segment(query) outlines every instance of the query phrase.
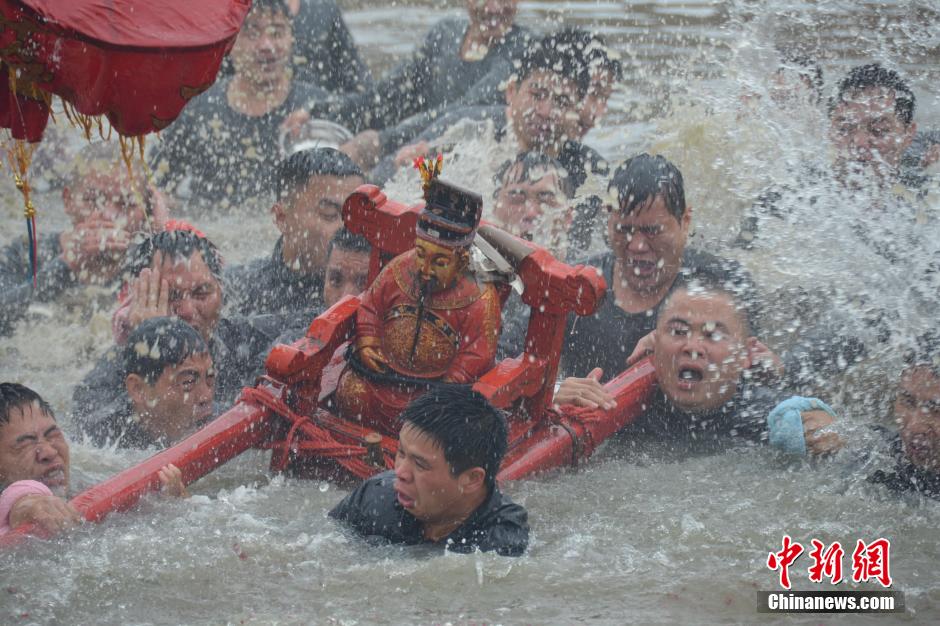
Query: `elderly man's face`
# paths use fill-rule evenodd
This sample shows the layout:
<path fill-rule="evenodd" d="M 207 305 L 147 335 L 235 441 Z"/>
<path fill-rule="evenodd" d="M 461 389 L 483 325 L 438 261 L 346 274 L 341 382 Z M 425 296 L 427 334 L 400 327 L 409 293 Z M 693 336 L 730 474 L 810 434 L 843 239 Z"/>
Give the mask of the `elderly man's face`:
<path fill-rule="evenodd" d="M 210 340 L 218 324 L 223 303 L 222 287 L 199 252 L 195 252 L 188 258 L 165 258 L 161 270 L 162 277 L 167 283 L 170 289 L 168 300 L 171 313 L 187 323 L 199 332 L 206 341 Z"/>
<path fill-rule="evenodd" d="M 836 105 L 830 116 L 831 122 L 830 138 L 836 150 L 836 168 L 841 175 L 849 177 L 875 175 L 879 181 L 892 179 L 903 155 L 913 140 L 916 130 L 914 122 L 907 124 L 898 117 L 895 107 L 897 95 L 891 90 L 879 86 L 866 89 L 847 92 L 844 100 Z"/>
<path fill-rule="evenodd" d="M 65 211 L 77 230 L 91 222 L 106 222 L 128 233 L 134 233 L 145 229 L 146 221 L 145 198 L 150 190 L 144 187 L 146 183 L 138 178 L 135 185 L 130 184 L 124 166 L 114 165 L 108 168 L 98 169 L 91 169 L 77 178 L 75 182 L 63 189 L 63 202 Z"/>
<path fill-rule="evenodd" d="M 70 474 L 69 447 L 64 435 L 53 417 L 45 412 L 35 402 L 11 409 L 8 422 L 0 427 L 0 486 L 23 480 L 33 480 L 43 483 L 57 496 L 66 497 L 68 491 Z"/>

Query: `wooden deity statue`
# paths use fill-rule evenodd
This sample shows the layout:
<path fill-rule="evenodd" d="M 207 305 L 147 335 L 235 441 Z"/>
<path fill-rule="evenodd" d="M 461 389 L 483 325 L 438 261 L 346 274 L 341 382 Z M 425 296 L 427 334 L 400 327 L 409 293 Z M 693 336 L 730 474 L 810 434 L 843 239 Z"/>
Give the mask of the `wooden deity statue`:
<path fill-rule="evenodd" d="M 398 434 L 397 417 L 411 400 L 442 384 L 472 384 L 494 365 L 501 320 L 500 299 L 493 283 L 479 281 L 470 268 L 470 249 L 481 217 L 482 197 L 436 178 L 428 183 L 425 207 L 419 217 L 414 248 L 390 261 L 362 297 L 356 320 L 356 331 L 353 349 L 336 391 L 336 408 L 342 417 L 357 420 L 386 434 Z"/>

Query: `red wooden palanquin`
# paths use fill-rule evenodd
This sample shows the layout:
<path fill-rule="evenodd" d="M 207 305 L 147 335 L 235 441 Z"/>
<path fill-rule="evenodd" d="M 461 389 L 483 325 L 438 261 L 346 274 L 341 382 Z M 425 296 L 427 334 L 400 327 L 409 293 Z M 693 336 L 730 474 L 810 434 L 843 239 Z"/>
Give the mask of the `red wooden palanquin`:
<path fill-rule="evenodd" d="M 170 462 L 180 467 L 185 483 L 191 483 L 237 455 L 253 447 L 271 448 L 271 467 L 281 471 L 290 465 L 312 467 L 334 479 L 360 479 L 392 467 L 398 441 L 329 414 L 327 407 L 343 364 L 343 348 L 353 335 L 359 298 L 347 296 L 313 321 L 304 337 L 291 345 L 277 345 L 266 359 L 266 372 L 253 388 L 246 388 L 233 408 L 187 439 L 75 497 L 72 502 L 88 520 L 98 521 L 112 511 L 131 508 L 143 494 L 158 487 L 157 471 Z M 521 298 L 531 309 L 524 354 L 500 362 L 473 386 L 496 406 L 509 412 L 510 446 L 498 478 L 509 481 L 558 467 L 573 466 L 590 456 L 600 443 L 634 419 L 640 412 L 654 385 L 654 370 L 647 359 L 605 385 L 616 399 L 616 407 L 608 411 L 551 405 L 567 315 L 572 312 L 586 316 L 595 311 L 607 287 L 594 267 L 565 265 L 542 248 L 484 224 L 479 233 L 513 264 L 524 286 Z M 363 185 L 346 200 L 342 213 L 348 229 L 365 237 L 374 245 L 370 265 L 370 282 L 378 274 L 385 261 L 413 247 L 415 226 L 422 205 L 409 206 L 389 200 L 376 186 Z M 0 546 L 13 542 L 27 530 L 21 528 L 0 540 Z"/>

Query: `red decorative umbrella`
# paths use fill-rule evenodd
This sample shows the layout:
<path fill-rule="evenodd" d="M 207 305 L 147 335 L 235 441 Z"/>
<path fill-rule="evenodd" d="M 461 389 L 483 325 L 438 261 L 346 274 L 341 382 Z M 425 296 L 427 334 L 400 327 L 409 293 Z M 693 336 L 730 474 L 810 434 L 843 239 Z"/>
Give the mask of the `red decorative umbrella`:
<path fill-rule="evenodd" d="M 34 281 L 36 276 L 35 233 L 35 213 L 26 176 L 32 151 L 22 143 L 40 141 L 49 118 L 52 95 L 62 98 L 67 117 L 83 126 L 87 137 L 93 124 L 103 115 L 122 137 L 138 137 L 168 127 L 189 100 L 207 89 L 215 80 L 223 57 L 228 53 L 250 7 L 250 0 L 0 0 L 0 128 L 7 128 L 15 142 L 7 157 L 24 200 Z M 130 152 L 123 142 L 125 158 L 130 168 Z"/>
<path fill-rule="evenodd" d="M 125 136 L 137 136 L 165 128 L 177 117 L 187 102 L 213 84 L 222 60 L 230 49 L 251 4 L 248 0 L 0 0 L 0 66 L 10 73 L 10 81 L 0 80 L 0 125 L 10 129 L 15 139 L 39 142 L 49 113 L 49 94 L 59 95 L 77 113 L 86 116 L 106 116 L 116 131 Z"/>

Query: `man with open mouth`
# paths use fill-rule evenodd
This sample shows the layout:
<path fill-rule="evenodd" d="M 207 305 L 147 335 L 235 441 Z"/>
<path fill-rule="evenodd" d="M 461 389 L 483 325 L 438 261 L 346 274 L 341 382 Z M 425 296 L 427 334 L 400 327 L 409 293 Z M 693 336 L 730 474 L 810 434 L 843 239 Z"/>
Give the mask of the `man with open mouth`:
<path fill-rule="evenodd" d="M 57 422 L 51 407 L 38 393 L 21 384 L 2 382 L 0 386 L 0 536 L 22 525 L 34 524 L 51 533 L 73 526 L 81 521 L 81 515 L 68 501 L 70 482 L 70 466 L 69 445 Z M 159 478 L 165 493 L 180 497 L 188 497 L 180 470 L 171 464 L 160 469 Z"/>
<path fill-rule="evenodd" d="M 464 386 L 451 385 L 434 389 L 411 403 L 401 415 L 402 425 L 394 469 L 368 479 L 331 511 L 330 516 L 343 522 L 363 536 L 409 545 L 425 543 L 439 545 L 453 552 L 494 551 L 505 556 L 519 556 L 525 551 L 528 541 L 527 511 L 500 492 L 495 478 L 507 447 L 507 427 L 504 417 L 481 395 Z"/>
<path fill-rule="evenodd" d="M 724 275 L 700 272 L 690 279 L 680 281 L 666 298 L 656 318 L 656 328 L 652 335 L 653 361 L 656 370 L 658 389 L 647 410 L 622 432 L 632 441 L 658 441 L 679 452 L 711 452 L 742 440 L 762 442 L 768 438 L 768 414 L 783 399 L 778 391 L 757 383 L 751 374 L 762 352 L 761 345 L 753 334 L 750 320 L 754 297 L 748 284 L 729 282 Z M 596 367 L 586 378 L 569 378 L 562 383 L 555 397 L 556 404 L 570 404 L 592 408 L 612 408 L 614 401 L 599 381 L 604 372 Z M 841 447 L 841 440 L 832 433 L 816 433 L 834 421 L 830 414 L 820 409 L 801 412 L 806 449 L 813 454 L 827 454 Z"/>

